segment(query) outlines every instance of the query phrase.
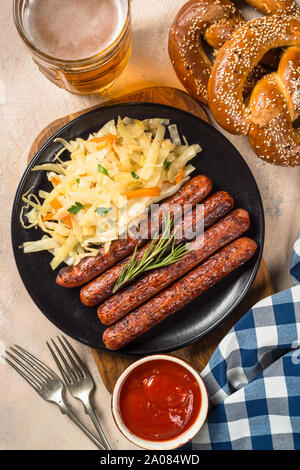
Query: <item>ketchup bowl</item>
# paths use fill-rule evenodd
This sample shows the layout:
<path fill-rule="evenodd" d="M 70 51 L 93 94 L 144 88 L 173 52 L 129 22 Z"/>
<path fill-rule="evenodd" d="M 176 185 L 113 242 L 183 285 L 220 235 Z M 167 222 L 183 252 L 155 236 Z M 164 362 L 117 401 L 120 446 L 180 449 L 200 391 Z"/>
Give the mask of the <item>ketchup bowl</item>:
<path fill-rule="evenodd" d="M 112 394 L 112 413 L 117 426 L 123 435 L 135 445 L 148 450 L 168 450 L 177 448 L 187 443 L 199 432 L 205 421 L 208 410 L 208 397 L 205 385 L 199 373 L 189 364 L 183 360 L 169 355 L 151 355 L 138 360 L 127 367 L 118 378 Z"/>

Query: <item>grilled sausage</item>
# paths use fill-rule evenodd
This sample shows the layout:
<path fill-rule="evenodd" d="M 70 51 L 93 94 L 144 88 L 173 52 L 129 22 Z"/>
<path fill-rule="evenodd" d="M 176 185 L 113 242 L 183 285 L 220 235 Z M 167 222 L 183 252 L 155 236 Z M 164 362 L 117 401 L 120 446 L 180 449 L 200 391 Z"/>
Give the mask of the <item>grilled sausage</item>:
<path fill-rule="evenodd" d="M 213 286 L 219 281 L 250 259 L 255 253 L 257 246 L 254 241 L 246 237 L 235 240 L 231 243 L 212 256 L 204 263 L 190 272 L 181 279 L 153 298 L 140 307 L 129 314 L 114 325 L 106 329 L 103 335 L 103 341 L 106 347 L 111 350 L 119 350 L 180 309 Z"/>
<path fill-rule="evenodd" d="M 119 276 L 122 269 L 128 262 L 130 258 L 127 258 L 116 265 L 92 281 L 81 289 L 80 296 L 81 300 L 85 305 L 90 307 L 98 305 L 107 298 L 111 296 L 113 292 L 113 288 Z M 205 228 L 227 212 L 233 207 L 233 200 L 229 194 L 225 192 L 220 192 L 212 196 L 203 203 L 203 208 L 204 224 Z M 187 234 L 189 231 L 189 227 L 191 227 L 195 233 L 196 227 L 196 211 L 194 210 L 191 214 L 187 216 L 187 224 L 185 219 L 184 223 L 187 228 Z M 148 248 L 151 242 L 148 242 L 145 246 L 139 249 L 137 255 L 138 259 L 140 259 Z"/>
<path fill-rule="evenodd" d="M 202 262 L 225 245 L 242 235 L 249 227 L 250 223 L 248 213 L 242 209 L 236 209 L 218 222 L 198 237 L 191 243 L 190 248 L 194 246 L 194 250 L 190 252 L 179 261 L 171 265 L 151 271 L 128 287 L 124 289 L 106 301 L 98 307 L 98 316 L 101 322 L 106 325 L 111 325 L 165 288 Z"/>
<path fill-rule="evenodd" d="M 110 249 L 106 254 L 104 248 L 100 248 L 97 255 L 84 258 L 76 265 L 63 267 L 59 272 L 56 279 L 56 283 L 61 286 L 69 288 L 81 286 L 102 273 L 131 254 L 134 250 L 136 245 L 141 246 L 146 243 L 148 237 L 148 233 L 140 233 L 138 237 L 132 238 L 128 236 L 124 239 L 118 239 L 112 242 Z M 212 182 L 206 175 L 197 175 L 189 181 L 178 191 L 163 202 L 163 212 L 172 211 L 171 206 L 176 205 L 183 207 L 186 203 L 193 206 L 202 201 L 210 192 L 212 188 Z M 160 226 L 162 218 L 162 212 L 160 212 L 160 218 L 158 222 Z M 176 217 L 176 213 L 173 215 Z"/>

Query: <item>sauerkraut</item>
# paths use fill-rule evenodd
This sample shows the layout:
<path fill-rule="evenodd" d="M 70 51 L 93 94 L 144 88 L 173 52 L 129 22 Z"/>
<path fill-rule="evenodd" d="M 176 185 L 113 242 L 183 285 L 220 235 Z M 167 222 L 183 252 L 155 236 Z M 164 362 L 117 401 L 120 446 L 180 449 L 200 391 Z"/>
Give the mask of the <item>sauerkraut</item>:
<path fill-rule="evenodd" d="M 38 194 L 33 194 L 30 189 L 22 198 L 25 204 L 20 215 L 20 220 L 24 228 L 38 227 L 45 233 L 39 241 L 26 241 L 22 246 L 25 253 L 47 250 L 53 255 L 51 266 L 55 270 L 63 261 L 67 264 L 76 264 L 84 257 L 96 254 L 100 245 L 109 250 L 111 242 L 130 230 L 133 225 L 137 226 L 151 204 L 156 203 L 173 194 L 187 181 L 194 167 L 188 162 L 202 150 L 198 144 L 189 145 L 184 137 L 181 142 L 176 125 L 169 126 L 171 139 L 167 135 L 168 120 L 156 118 L 142 121 L 134 119 L 119 117 L 116 124 L 114 120 L 108 122 L 97 132 L 89 136 L 87 140 L 80 138 L 68 142 L 60 138 L 55 140 L 62 144 L 62 149 L 53 157 L 53 162 L 35 166 L 31 171 L 46 171 L 51 187 L 49 190 L 40 190 Z M 62 153 L 66 150 L 70 153 L 67 159 L 62 159 Z"/>

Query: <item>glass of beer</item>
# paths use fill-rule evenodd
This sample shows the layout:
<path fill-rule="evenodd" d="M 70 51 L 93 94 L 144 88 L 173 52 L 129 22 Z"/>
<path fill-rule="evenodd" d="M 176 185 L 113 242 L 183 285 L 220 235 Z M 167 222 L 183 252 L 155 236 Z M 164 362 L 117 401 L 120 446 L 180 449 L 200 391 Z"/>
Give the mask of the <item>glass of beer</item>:
<path fill-rule="evenodd" d="M 73 93 L 83 94 L 104 93 L 115 81 L 127 64 L 131 54 L 132 40 L 130 5 L 130 0 L 14 0 L 13 8 L 16 27 L 39 70 L 50 80 L 57 85 Z"/>

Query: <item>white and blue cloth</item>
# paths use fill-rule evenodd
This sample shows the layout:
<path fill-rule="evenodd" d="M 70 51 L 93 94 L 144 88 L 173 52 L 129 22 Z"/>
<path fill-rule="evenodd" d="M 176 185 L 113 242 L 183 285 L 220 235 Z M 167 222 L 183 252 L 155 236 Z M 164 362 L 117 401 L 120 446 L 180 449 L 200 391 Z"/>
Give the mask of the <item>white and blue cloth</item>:
<path fill-rule="evenodd" d="M 212 356 L 208 364 L 201 374 L 207 387 L 210 400 L 210 408 L 207 421 L 199 433 L 185 449 L 203 450 L 208 449 L 216 450 L 231 449 L 235 450 L 250 449 L 300 449 L 300 242 L 300 232 L 293 251 L 291 266 L 292 281 L 299 285 L 260 301 L 239 320 L 222 341 Z"/>

